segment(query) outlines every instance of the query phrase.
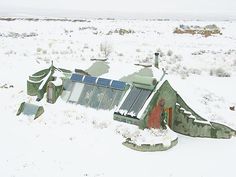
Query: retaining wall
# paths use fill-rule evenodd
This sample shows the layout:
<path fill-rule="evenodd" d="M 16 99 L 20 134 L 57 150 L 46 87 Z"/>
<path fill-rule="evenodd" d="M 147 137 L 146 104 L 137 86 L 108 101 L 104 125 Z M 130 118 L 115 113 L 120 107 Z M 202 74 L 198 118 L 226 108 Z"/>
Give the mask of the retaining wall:
<path fill-rule="evenodd" d="M 147 144 L 145 144 L 137 145 L 133 143 L 128 140 L 127 140 L 124 142 L 122 144 L 127 147 L 134 150 L 144 152 L 150 152 L 161 151 L 165 151 L 175 146 L 178 142 L 178 138 L 177 138 L 171 142 L 170 146 L 164 146 L 162 143 L 153 145 Z"/>
<path fill-rule="evenodd" d="M 217 123 L 208 121 L 197 114 L 187 105 L 179 95 L 177 95 L 177 101 L 175 111 L 175 116 L 173 126 L 173 130 L 176 132 L 186 135 L 194 137 L 198 137 L 217 138 L 229 138 L 234 135 L 236 135 L 236 131 L 225 125 L 224 125 Z"/>

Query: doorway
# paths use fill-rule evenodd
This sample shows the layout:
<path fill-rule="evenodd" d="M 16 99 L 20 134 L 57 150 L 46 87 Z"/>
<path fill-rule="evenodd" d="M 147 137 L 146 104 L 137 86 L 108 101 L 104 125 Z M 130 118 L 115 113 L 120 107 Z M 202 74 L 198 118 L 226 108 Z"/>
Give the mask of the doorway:
<path fill-rule="evenodd" d="M 170 108 L 167 108 L 164 110 L 165 114 L 165 120 L 166 122 L 171 129 L 172 126 L 172 116 L 173 112 L 171 111 L 173 111 L 172 107 L 168 107 Z"/>

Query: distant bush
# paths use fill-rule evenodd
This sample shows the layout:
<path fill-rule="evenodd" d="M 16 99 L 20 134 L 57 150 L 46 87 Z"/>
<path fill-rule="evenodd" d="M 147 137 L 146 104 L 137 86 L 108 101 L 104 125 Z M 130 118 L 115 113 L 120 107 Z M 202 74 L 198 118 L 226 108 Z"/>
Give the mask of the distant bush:
<path fill-rule="evenodd" d="M 201 70 L 199 69 L 194 68 L 190 68 L 189 71 L 189 73 L 199 75 L 201 75 Z"/>
<path fill-rule="evenodd" d="M 172 50 L 168 50 L 167 55 L 168 56 L 172 56 L 173 55 L 173 51 Z"/>
<path fill-rule="evenodd" d="M 116 54 L 121 57 L 121 56 L 125 56 L 123 55 L 125 54 L 121 53 Z"/>
<path fill-rule="evenodd" d="M 80 32 L 81 31 L 86 30 L 91 30 L 96 31 L 98 29 L 96 27 L 92 26 L 88 26 L 84 27 L 79 27 Z M 72 30 L 71 32 L 73 32 Z"/>
<path fill-rule="evenodd" d="M 110 31 L 106 34 L 108 35 L 112 35 L 110 34 L 116 33 L 120 35 L 130 34 L 135 33 L 135 31 L 130 29 L 126 29 L 120 28 L 118 29 L 113 30 L 115 31 Z"/>
<path fill-rule="evenodd" d="M 47 54 L 47 50 L 43 50 L 42 52 L 43 54 Z"/>
<path fill-rule="evenodd" d="M 88 49 L 89 47 L 89 46 L 86 42 L 83 47 L 84 49 Z"/>
<path fill-rule="evenodd" d="M 42 50 L 42 48 L 37 48 L 36 50 L 39 54 Z"/>
<path fill-rule="evenodd" d="M 211 76 L 224 77 L 230 77 L 231 76 L 230 73 L 229 73 L 222 68 L 218 68 L 216 69 L 212 69 L 210 70 L 210 74 Z"/>
<path fill-rule="evenodd" d="M 233 62 L 233 66 L 236 66 L 236 58 Z"/>
<path fill-rule="evenodd" d="M 173 33 L 182 34 L 193 34 L 191 35 L 199 34 L 205 37 L 207 37 L 217 34 L 222 35 L 222 33 L 219 27 L 218 27 L 214 24 L 210 25 L 207 25 L 203 27 L 197 26 L 193 26 L 183 25 L 183 24 L 178 27 L 176 28 L 175 29 Z"/>
<path fill-rule="evenodd" d="M 208 52 L 205 50 L 198 50 L 200 51 L 196 51 L 191 54 L 194 55 L 202 55 Z"/>

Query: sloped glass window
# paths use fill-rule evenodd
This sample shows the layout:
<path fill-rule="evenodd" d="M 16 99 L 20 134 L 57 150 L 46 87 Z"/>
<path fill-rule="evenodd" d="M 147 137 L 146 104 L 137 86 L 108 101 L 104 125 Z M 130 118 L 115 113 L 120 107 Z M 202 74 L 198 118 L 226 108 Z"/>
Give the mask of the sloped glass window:
<path fill-rule="evenodd" d="M 104 92 L 104 96 L 99 107 L 101 109 L 111 109 L 113 108 L 112 105 L 114 99 L 116 94 L 116 91 L 112 89 L 108 88 L 104 88 L 103 90 Z"/>
<path fill-rule="evenodd" d="M 94 91 L 89 102 L 89 106 L 93 108 L 98 108 L 103 98 L 105 93 L 104 94 L 104 90 L 107 88 L 99 87 L 95 87 Z"/>
<path fill-rule="evenodd" d="M 94 87 L 96 86 L 90 85 L 85 84 L 82 92 L 79 99 L 78 104 L 84 105 L 87 106 L 90 100 L 92 95 L 93 95 Z"/>
<path fill-rule="evenodd" d="M 82 92 L 84 85 L 85 84 L 79 83 L 75 83 L 69 99 L 70 103 L 71 102 L 77 103 Z"/>
<path fill-rule="evenodd" d="M 124 92 L 120 90 L 114 90 L 112 91 L 116 94 L 114 94 L 114 99 L 111 106 L 111 109 L 115 107 L 116 105 L 117 107 L 119 103 L 123 96 Z"/>
<path fill-rule="evenodd" d="M 35 115 L 37 112 L 39 108 L 40 107 L 32 104 L 25 103 L 24 106 L 23 114 L 30 116 Z"/>
<path fill-rule="evenodd" d="M 74 82 L 73 82 L 70 80 L 65 80 L 63 84 L 63 90 L 71 91 L 73 87 Z"/>
<path fill-rule="evenodd" d="M 75 83 L 70 80 L 65 80 L 63 84 L 63 91 L 61 95 L 61 97 L 64 101 L 68 101 L 69 98 L 71 94 L 72 89 Z"/>

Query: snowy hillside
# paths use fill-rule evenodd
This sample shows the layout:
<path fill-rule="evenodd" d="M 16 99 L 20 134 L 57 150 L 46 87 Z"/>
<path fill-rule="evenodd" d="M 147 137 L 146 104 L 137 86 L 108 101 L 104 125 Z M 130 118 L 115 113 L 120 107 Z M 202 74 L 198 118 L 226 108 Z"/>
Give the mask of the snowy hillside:
<path fill-rule="evenodd" d="M 26 93 L 26 81 L 28 76 L 41 69 L 49 66 L 52 59 L 56 66 L 73 70 L 87 68 L 93 63 L 89 59 L 104 57 L 101 48 L 101 44 L 109 48 L 109 61 L 113 67 L 113 71 L 109 77 L 120 78 L 122 73 L 126 75 L 133 73 L 133 64 L 138 62 L 147 63 L 153 63 L 155 51 L 161 53 L 160 64 L 168 73 L 167 77 L 171 84 L 191 107 L 204 118 L 229 125 L 236 130 L 236 111 L 230 110 L 230 107 L 236 106 L 236 21 L 177 21 L 143 20 L 114 20 L 92 19 L 77 21 L 30 21 L 18 20 L 12 21 L 0 20 L 0 96 L 1 100 L 0 133 L 0 176 L 9 177 L 39 177 L 46 176 L 50 177 L 79 176 L 99 177 L 124 176 L 164 176 L 173 177 L 177 176 L 210 177 L 235 176 L 234 163 L 234 157 L 236 157 L 236 137 L 226 140 L 193 138 L 179 135 L 179 142 L 177 146 L 165 152 L 141 153 L 127 148 L 121 144 L 126 137 L 138 137 L 145 138 L 153 136 L 160 138 L 165 132 L 143 132 L 135 126 L 113 121 L 112 116 L 112 111 L 99 111 L 65 103 L 61 99 L 54 105 L 44 102 L 45 114 L 34 122 L 31 118 L 22 116 L 16 117 L 15 115 L 19 106 L 22 101 L 34 101 Z M 200 35 L 182 34 L 173 34 L 174 29 L 182 24 L 204 26 L 215 23 L 220 29 L 223 35 L 215 35 L 206 38 Z"/>

